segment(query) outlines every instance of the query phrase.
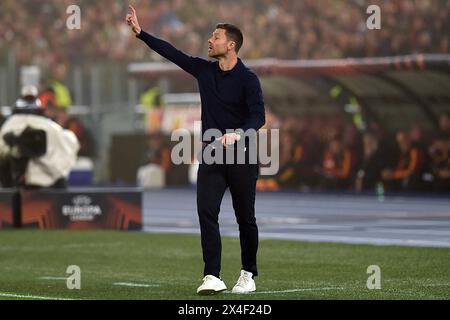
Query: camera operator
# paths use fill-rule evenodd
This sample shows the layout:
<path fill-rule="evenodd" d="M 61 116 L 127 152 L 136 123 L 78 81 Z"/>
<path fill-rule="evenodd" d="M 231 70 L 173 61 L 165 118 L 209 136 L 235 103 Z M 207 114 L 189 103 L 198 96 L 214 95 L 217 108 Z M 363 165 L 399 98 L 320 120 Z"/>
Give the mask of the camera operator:
<path fill-rule="evenodd" d="M 22 96 L 17 100 L 12 114 L 5 122 L 0 131 L 0 180 L 3 187 L 47 188 L 64 188 L 66 184 L 66 178 L 76 161 L 79 148 L 79 143 L 74 133 L 64 129 L 54 121 L 45 116 L 38 95 L 37 87 L 32 86 L 25 86 L 22 90 Z"/>

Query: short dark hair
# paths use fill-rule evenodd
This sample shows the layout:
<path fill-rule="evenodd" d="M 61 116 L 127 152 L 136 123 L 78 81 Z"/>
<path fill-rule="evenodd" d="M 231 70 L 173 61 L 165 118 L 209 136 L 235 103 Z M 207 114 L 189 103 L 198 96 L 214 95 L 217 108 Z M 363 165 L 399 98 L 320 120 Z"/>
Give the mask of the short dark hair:
<path fill-rule="evenodd" d="M 235 48 L 236 53 L 238 53 L 243 44 L 243 35 L 240 29 L 234 25 L 227 23 L 219 23 L 216 25 L 216 29 L 223 29 L 226 31 L 226 35 L 229 40 L 234 41 L 236 45 Z"/>

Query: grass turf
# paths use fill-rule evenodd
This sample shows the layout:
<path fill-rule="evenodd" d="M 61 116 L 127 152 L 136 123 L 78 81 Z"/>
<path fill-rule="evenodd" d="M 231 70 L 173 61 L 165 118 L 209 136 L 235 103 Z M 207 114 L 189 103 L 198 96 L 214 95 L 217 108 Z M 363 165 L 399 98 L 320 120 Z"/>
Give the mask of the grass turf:
<path fill-rule="evenodd" d="M 154 300 L 227 299 L 284 299 L 450 299 L 450 250 L 442 248 L 424 248 L 316 243 L 278 240 L 261 240 L 258 255 L 260 276 L 256 278 L 257 294 L 237 295 L 226 292 L 215 296 L 201 297 L 196 294 L 196 289 L 201 282 L 203 266 L 199 235 L 156 234 L 108 231 L 0 231 L 0 299 L 24 299 L 28 296 L 80 299 L 150 299 Z M 240 264 L 239 239 L 223 237 L 222 276 L 230 291 L 239 274 Z M 69 265 L 78 265 L 81 269 L 81 290 L 68 290 L 64 279 L 46 279 L 42 277 L 67 277 L 66 270 Z M 366 273 L 368 265 L 378 265 L 381 269 L 381 290 L 368 290 L 365 284 L 370 275 Z M 149 287 L 130 287 L 114 285 L 124 283 L 145 284 Z"/>

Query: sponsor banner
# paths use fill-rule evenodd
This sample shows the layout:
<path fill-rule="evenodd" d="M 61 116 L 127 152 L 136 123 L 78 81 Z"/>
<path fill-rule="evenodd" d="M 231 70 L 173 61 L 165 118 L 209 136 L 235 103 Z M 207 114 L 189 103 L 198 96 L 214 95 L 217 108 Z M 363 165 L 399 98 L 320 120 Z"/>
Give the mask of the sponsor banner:
<path fill-rule="evenodd" d="M 22 209 L 21 220 L 22 227 L 27 228 L 32 227 L 43 229 L 106 229 L 129 230 L 140 230 L 142 227 L 142 192 L 138 189 L 106 189 L 70 189 L 66 190 L 23 191 L 21 209 Z"/>
<path fill-rule="evenodd" d="M 16 192 L 12 190 L 10 191 L 6 190 L 2 190 L 1 192 L 0 190 L 0 229 L 8 229 L 13 227 L 15 223 L 14 218 L 14 209 L 13 205 L 14 197 L 16 194 Z"/>

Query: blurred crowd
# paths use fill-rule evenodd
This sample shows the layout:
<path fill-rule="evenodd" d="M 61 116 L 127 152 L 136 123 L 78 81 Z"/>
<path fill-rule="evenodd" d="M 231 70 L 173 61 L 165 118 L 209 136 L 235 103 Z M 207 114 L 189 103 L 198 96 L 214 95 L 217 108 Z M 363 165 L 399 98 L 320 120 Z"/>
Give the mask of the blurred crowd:
<path fill-rule="evenodd" d="M 439 118 L 438 130 L 426 131 L 417 123 L 408 130 L 387 131 L 377 122 L 370 122 L 365 130 L 358 129 L 352 122 L 335 115 L 298 116 L 294 115 L 284 116 L 276 115 L 267 107 L 266 124 L 263 129 L 279 129 L 279 142 L 272 141 L 269 130 L 269 136 L 261 143 L 275 143 L 279 151 L 278 172 L 275 176 L 260 175 L 257 184 L 257 190 L 262 191 L 295 190 L 308 191 L 342 191 L 384 194 L 386 192 L 432 192 L 441 193 L 450 192 L 450 113 L 442 113 Z M 145 159 L 139 173 L 139 183 L 150 186 L 155 186 L 155 176 L 160 178 L 156 179 L 158 185 L 187 184 L 188 178 L 184 169 L 171 163 L 170 156 L 171 145 L 170 138 L 158 131 L 148 135 L 148 145 L 146 149 Z M 195 183 L 198 162 L 194 161 L 189 170 L 189 183 Z M 273 167 L 277 157 L 271 154 L 271 162 L 268 166 Z"/>
<path fill-rule="evenodd" d="M 386 133 L 378 123 L 370 123 L 368 130 L 360 131 L 353 124 L 345 123 L 340 117 L 292 117 L 281 119 L 280 142 L 280 171 L 275 177 L 262 177 L 258 182 L 258 190 L 300 189 L 311 190 L 374 192 L 396 191 L 417 192 L 450 192 L 450 113 L 443 113 L 439 118 L 439 130 L 435 132 L 426 132 L 417 124 L 408 131 L 401 130 L 393 133 Z"/>
<path fill-rule="evenodd" d="M 181 49 L 193 55 L 206 55 L 207 40 L 217 22 L 226 21 L 239 25 L 245 33 L 245 44 L 240 55 L 249 59 L 272 57 L 283 59 L 315 59 L 353 57 L 367 57 L 416 53 L 449 53 L 450 2 L 446 0 L 375 0 L 371 1 L 361 0 L 250 0 L 246 1 L 230 0 L 219 1 L 197 0 L 136 0 L 131 2 L 136 6 L 141 24 L 144 28 L 174 43 Z M 20 0 L 2 0 L 0 15 L 0 53 L 10 48 L 15 49 L 19 64 L 35 64 L 43 66 L 52 66 L 61 63 L 68 65 L 79 63 L 88 65 L 100 60 L 109 59 L 116 61 L 132 61 L 160 59 L 135 40 L 124 22 L 128 1 L 118 0 L 48 0 L 42 1 Z M 370 4 L 377 4 L 381 6 L 382 30 L 369 31 L 366 26 L 367 15 L 366 10 Z M 66 29 L 67 7 L 75 3 L 81 7 L 81 30 L 70 30 Z"/>

